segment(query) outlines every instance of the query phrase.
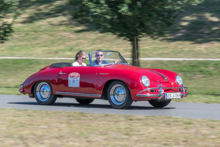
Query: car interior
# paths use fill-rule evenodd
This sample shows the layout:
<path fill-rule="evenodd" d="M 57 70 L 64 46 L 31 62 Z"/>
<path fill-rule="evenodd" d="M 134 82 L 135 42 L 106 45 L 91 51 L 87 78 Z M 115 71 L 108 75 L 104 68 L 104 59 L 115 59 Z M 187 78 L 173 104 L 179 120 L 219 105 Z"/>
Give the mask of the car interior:
<path fill-rule="evenodd" d="M 52 68 L 57 68 L 70 67 L 72 66 L 72 63 L 64 62 L 60 62 L 58 63 L 54 63 L 49 66 Z"/>
<path fill-rule="evenodd" d="M 72 67 L 72 63 L 64 62 L 60 62 L 58 63 L 54 63 L 50 65 L 50 68 L 59 68 L 68 67 Z M 87 66 L 91 66 L 89 65 L 87 64 Z"/>

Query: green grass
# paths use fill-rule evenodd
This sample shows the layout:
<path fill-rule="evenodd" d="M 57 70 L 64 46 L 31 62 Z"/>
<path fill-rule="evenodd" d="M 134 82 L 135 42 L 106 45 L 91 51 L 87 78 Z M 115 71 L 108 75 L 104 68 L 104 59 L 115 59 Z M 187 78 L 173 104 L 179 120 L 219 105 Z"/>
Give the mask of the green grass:
<path fill-rule="evenodd" d="M 14 87 L 0 87 L 0 94 L 13 95 L 20 95 L 19 90 L 18 92 L 19 88 L 17 85 L 16 87 L 12 88 Z"/>
<path fill-rule="evenodd" d="M 0 75 L 0 88 L 18 88 L 20 84 L 22 84 L 29 76 L 38 71 L 44 67 L 49 65 L 53 63 L 60 62 L 71 62 L 71 60 L 64 60 L 60 61 L 56 60 L 42 60 L 24 59 L 14 59 L 3 59 L 1 60 L 0 61 L 0 68 L 1 66 Z M 72 63 L 74 60 L 73 58 Z"/>
<path fill-rule="evenodd" d="M 186 98 L 178 100 L 171 100 L 174 102 L 183 102 L 198 103 L 209 103 L 207 104 L 216 103 L 220 103 L 220 97 L 219 95 L 203 94 L 189 94 Z"/>
<path fill-rule="evenodd" d="M 69 11 L 71 8 L 68 4 L 68 0 L 58 1 L 60 0 L 51 0 L 47 1 L 39 0 L 34 0 L 30 1 L 26 0 L 20 0 L 20 14 L 14 26 L 14 33 L 10 40 L 0 45 L 1 56 L 17 56 L 40 57 L 73 57 L 79 50 L 83 50 L 88 53 L 97 49 L 116 50 L 121 52 L 126 57 L 131 57 L 131 46 L 129 42 L 115 36 L 110 33 L 100 33 L 91 25 L 80 25 L 71 18 Z M 201 58 L 220 58 L 220 50 L 219 52 L 220 44 L 219 26 L 220 10 L 220 1 L 212 0 L 205 1 L 201 4 L 186 7 L 184 12 L 178 17 L 177 24 L 175 27 L 171 28 L 171 31 L 167 32 L 167 37 L 160 40 L 153 40 L 147 37 L 141 39 L 140 44 L 140 57 L 178 57 Z"/>
<path fill-rule="evenodd" d="M 195 146 L 199 147 L 206 146 L 216 147 L 219 146 L 220 128 L 219 121 L 195 119 L 186 119 L 174 117 L 154 116 L 137 116 L 129 115 L 131 116 L 107 114 L 88 114 L 80 112 L 50 111 L 23 110 L 13 109 L 1 109 L 0 118 L 5 118 L 0 120 L 0 136 L 1 146 L 32 146 L 36 147 L 41 146 L 71 146 L 69 147 L 76 146 L 105 146 L 109 147 L 116 146 L 136 146 L 140 147 L 151 146 Z"/>
<path fill-rule="evenodd" d="M 219 77 L 220 69 L 220 61 L 142 61 L 140 66 L 147 68 L 156 68 L 167 69 L 175 72 L 179 74 L 183 78 L 185 86 L 188 87 L 188 91 L 189 95 L 188 97 L 178 101 L 185 102 L 189 102 L 212 103 L 220 103 L 220 98 L 219 85 L 220 81 Z M 36 60 L 30 59 L 2 59 L 0 62 L 0 94 L 20 94 L 18 91 L 19 85 L 23 83 L 29 76 L 46 66 L 56 62 L 72 62 L 75 60 L 40 60 L 34 59 Z M 88 59 L 86 62 L 88 63 Z"/>

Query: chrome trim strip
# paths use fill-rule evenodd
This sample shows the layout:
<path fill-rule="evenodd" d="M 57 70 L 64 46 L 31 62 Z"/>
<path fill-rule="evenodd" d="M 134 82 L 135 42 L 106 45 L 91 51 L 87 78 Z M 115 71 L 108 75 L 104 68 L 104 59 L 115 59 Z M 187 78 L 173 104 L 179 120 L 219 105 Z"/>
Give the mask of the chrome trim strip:
<path fill-rule="evenodd" d="M 109 75 L 109 73 L 98 73 L 101 75 Z"/>
<path fill-rule="evenodd" d="M 159 93 L 160 95 L 159 99 L 161 99 L 163 95 L 162 90 L 162 86 L 163 85 L 159 84 Z"/>
<path fill-rule="evenodd" d="M 137 97 L 159 97 L 161 95 L 159 94 L 136 94 Z M 164 97 L 164 94 L 163 95 Z"/>
<path fill-rule="evenodd" d="M 165 76 L 158 72 L 153 70 L 149 70 L 152 71 L 158 74 L 163 77 L 166 82 L 167 80 L 167 78 Z"/>
<path fill-rule="evenodd" d="M 56 94 L 62 94 L 74 96 L 79 96 L 92 97 L 97 97 L 97 98 L 101 97 L 101 95 L 95 94 L 91 94 L 77 93 L 65 92 L 61 92 L 57 91 Z"/>
<path fill-rule="evenodd" d="M 183 93 L 185 98 L 185 94 L 184 83 L 183 85 L 182 83 L 181 88 L 183 88 Z"/>
<path fill-rule="evenodd" d="M 148 88 L 145 89 L 139 92 L 140 93 L 144 92 L 145 91 L 150 89 Z"/>
<path fill-rule="evenodd" d="M 159 94 L 136 94 L 137 97 L 150 97 L 148 98 L 153 97 L 158 97 L 158 99 L 161 95 Z M 182 99 L 183 98 L 187 96 L 189 94 L 181 94 Z M 162 97 L 166 96 L 163 94 L 162 94 Z M 182 96 L 183 96 L 183 97 L 182 98 Z"/>

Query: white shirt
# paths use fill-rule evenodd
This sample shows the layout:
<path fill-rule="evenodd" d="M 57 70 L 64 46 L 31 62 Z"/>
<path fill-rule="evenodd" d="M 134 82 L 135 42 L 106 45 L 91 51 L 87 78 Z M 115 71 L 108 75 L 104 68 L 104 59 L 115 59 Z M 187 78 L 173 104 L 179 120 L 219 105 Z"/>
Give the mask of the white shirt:
<path fill-rule="evenodd" d="M 85 63 L 81 63 L 83 64 L 81 65 L 76 61 L 72 63 L 72 66 L 87 66 Z"/>

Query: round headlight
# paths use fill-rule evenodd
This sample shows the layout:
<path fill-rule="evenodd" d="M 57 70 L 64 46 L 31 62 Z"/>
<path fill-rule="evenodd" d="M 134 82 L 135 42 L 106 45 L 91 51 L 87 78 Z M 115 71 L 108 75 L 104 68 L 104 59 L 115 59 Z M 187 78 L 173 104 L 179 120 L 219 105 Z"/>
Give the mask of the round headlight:
<path fill-rule="evenodd" d="M 142 76 L 141 79 L 142 82 L 145 87 L 149 87 L 150 85 L 150 81 L 147 76 Z"/>
<path fill-rule="evenodd" d="M 182 79 L 180 76 L 176 76 L 176 80 L 179 86 L 181 86 L 183 84 L 183 80 Z"/>

